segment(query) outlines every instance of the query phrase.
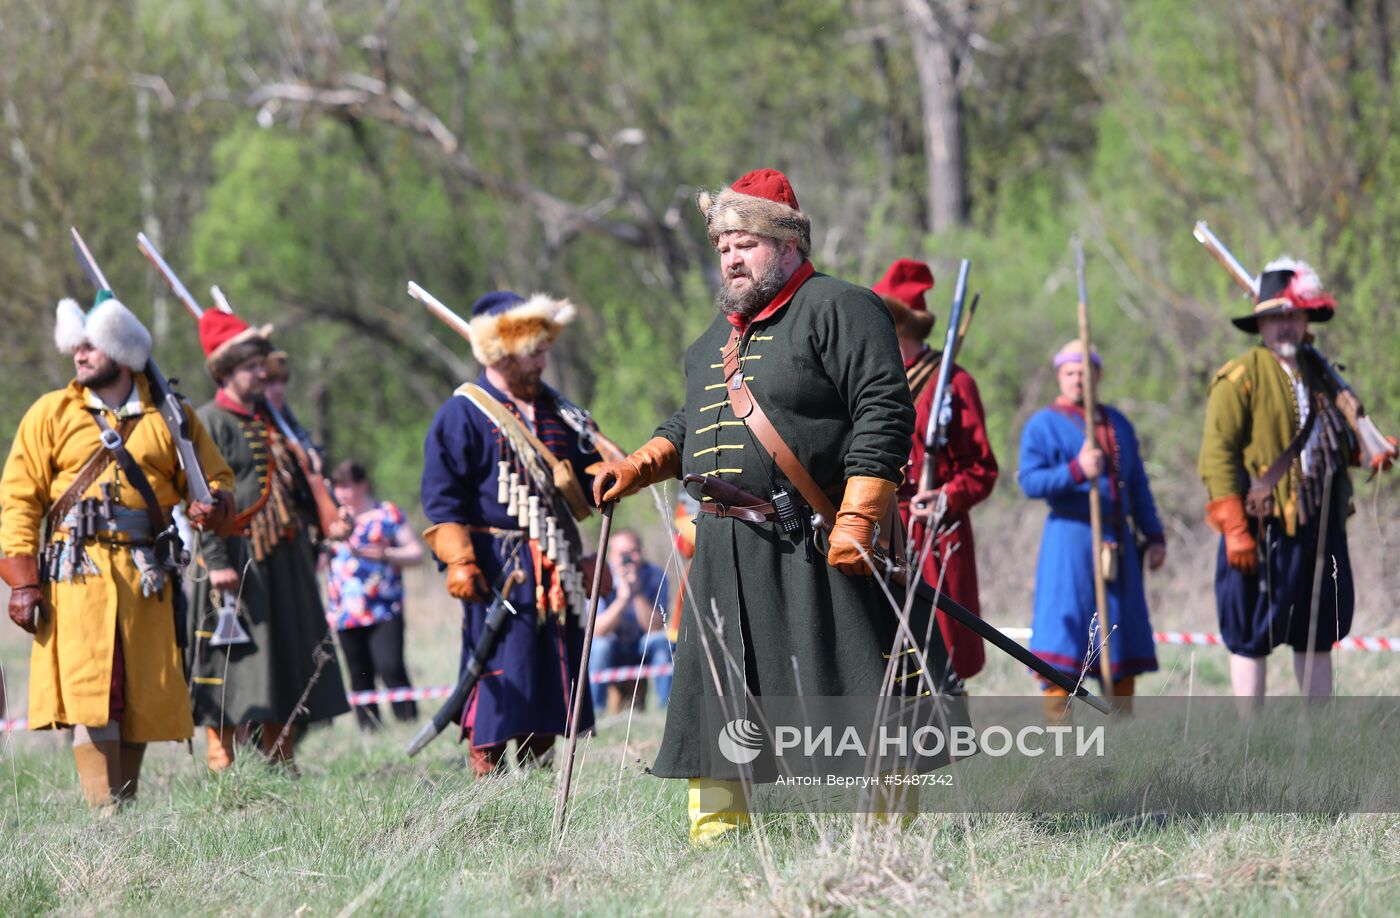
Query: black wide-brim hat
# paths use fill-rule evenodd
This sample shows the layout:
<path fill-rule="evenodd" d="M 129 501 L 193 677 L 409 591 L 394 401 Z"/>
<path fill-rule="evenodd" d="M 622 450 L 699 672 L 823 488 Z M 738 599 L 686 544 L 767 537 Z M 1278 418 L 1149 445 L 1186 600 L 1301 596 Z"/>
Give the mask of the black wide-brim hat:
<path fill-rule="evenodd" d="M 1258 321 L 1263 317 L 1284 315 L 1301 310 L 1312 324 L 1329 321 L 1335 313 L 1336 304 L 1334 299 L 1316 286 L 1316 275 L 1308 269 L 1308 290 L 1299 289 L 1301 272 L 1290 269 L 1264 271 L 1260 278 L 1259 290 L 1253 312 L 1249 315 L 1234 318 L 1230 321 L 1236 327 L 1248 333 L 1258 333 Z"/>

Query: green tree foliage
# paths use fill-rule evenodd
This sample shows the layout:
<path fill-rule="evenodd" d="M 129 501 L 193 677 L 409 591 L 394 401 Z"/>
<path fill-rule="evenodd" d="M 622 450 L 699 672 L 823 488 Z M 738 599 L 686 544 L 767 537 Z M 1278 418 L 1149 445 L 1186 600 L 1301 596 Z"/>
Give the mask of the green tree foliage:
<path fill-rule="evenodd" d="M 1071 235 L 1085 240 L 1096 336 L 1109 364 L 1103 393 L 1137 420 L 1169 509 L 1194 521 L 1200 496 L 1193 469 L 1204 389 L 1215 368 L 1248 343 L 1225 319 L 1246 306 L 1189 233 L 1193 221 L 1206 218 L 1251 268 L 1283 252 L 1310 259 L 1343 302 L 1336 322 L 1318 331 L 1383 422 L 1400 416 L 1400 382 L 1386 369 L 1400 339 L 1394 302 L 1400 207 L 1386 191 L 1400 176 L 1391 30 L 1384 4 L 1245 0 L 1226 9 L 1201 1 L 933 4 L 942 13 L 964 12 L 966 54 L 958 78 L 965 133 L 969 226 L 929 237 L 918 86 L 905 15 L 894 0 L 606 3 L 601 0 L 414 0 L 313 5 L 66 0 L 0 12 L 0 307 L 8 326 L 0 419 L 9 427 L 37 392 L 67 378 L 48 346 L 48 312 L 58 295 L 88 292 L 67 250 L 66 226 L 82 227 L 122 295 L 156 328 L 162 362 L 196 401 L 209 395 L 193 330 L 134 250 L 135 231 L 156 227 L 165 253 L 199 297 L 218 283 L 249 321 L 275 323 L 277 341 L 293 354 L 292 401 L 334 456 L 369 459 L 385 495 L 412 503 L 422 435 L 438 403 L 475 369 L 468 346 L 404 294 L 412 278 L 462 313 L 488 289 L 547 290 L 578 302 L 582 318 L 553 351 L 553 379 L 593 410 L 612 437 L 633 447 L 677 404 L 682 349 L 710 319 L 715 263 L 691 200 L 696 187 L 719 185 L 760 164 L 787 170 L 813 223 L 817 267 L 868 284 L 897 256 L 925 256 L 942 279 L 930 302 L 943 312 L 958 257 L 970 257 L 983 302 L 962 360 L 980 382 L 997 451 L 1010 471 L 1023 419 L 1054 394 L 1048 356 L 1075 331 Z"/>

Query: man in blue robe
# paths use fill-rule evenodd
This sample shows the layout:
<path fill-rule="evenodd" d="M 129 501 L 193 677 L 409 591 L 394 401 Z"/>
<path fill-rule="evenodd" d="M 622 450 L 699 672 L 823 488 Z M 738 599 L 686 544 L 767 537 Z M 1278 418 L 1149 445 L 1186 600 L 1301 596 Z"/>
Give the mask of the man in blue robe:
<path fill-rule="evenodd" d="M 1143 584 L 1143 560 L 1153 571 L 1165 563 L 1165 538 L 1145 472 L 1135 431 L 1121 412 L 1106 404 L 1097 405 L 1094 442 L 1085 436 L 1083 350 L 1077 340 L 1060 349 L 1054 360 L 1060 392 L 1054 403 L 1033 415 L 1022 432 L 1018 482 L 1028 497 L 1045 500 L 1049 506 L 1038 560 L 1030 650 L 1072 677 L 1102 674 L 1097 654 L 1103 640 L 1098 631 L 1089 500 L 1090 487 L 1099 487 L 1103 510 L 1105 558 L 1110 654 L 1115 697 L 1132 697 L 1136 675 L 1158 670 Z M 1045 683 L 1046 711 L 1051 720 L 1063 719 L 1067 710 L 1067 692 Z M 1102 371 L 1101 359 L 1095 351 L 1090 356 L 1096 383 Z"/>
<path fill-rule="evenodd" d="M 575 313 L 572 304 L 539 294 L 527 299 L 504 290 L 485 295 L 472 306 L 472 351 L 484 369 L 473 386 L 464 386 L 438 410 L 425 442 L 420 501 L 431 525 L 423 535 L 447 573 L 447 592 L 463 601 L 462 666 L 479 641 L 494 592 L 501 591 L 518 612 L 507 617 L 498 642 L 461 717 L 474 772 L 482 777 L 500 768 L 510 740 L 516 740 L 519 762 L 540 759 L 566 731 L 571 689 L 580 671 L 584 579 L 579 565 L 581 545 L 574 519 L 587 513 L 591 480 L 584 469 L 599 458 L 590 441 L 575 428 L 580 412 L 541 380 L 548 349 Z M 579 730 L 592 729 L 594 712 L 585 690 Z M 567 477 L 571 488 L 557 486 Z"/>

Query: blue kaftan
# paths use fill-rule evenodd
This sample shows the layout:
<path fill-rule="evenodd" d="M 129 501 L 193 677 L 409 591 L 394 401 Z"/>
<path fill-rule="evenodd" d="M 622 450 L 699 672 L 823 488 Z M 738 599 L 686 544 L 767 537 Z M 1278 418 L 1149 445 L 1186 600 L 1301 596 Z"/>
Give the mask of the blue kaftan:
<path fill-rule="evenodd" d="M 1059 402 L 1032 415 L 1022 433 L 1018 481 L 1026 496 L 1049 503 L 1037 569 L 1030 650 L 1076 679 L 1085 668 L 1091 646 L 1098 646 L 1088 482 L 1079 469 L 1077 457 L 1085 438 L 1082 409 Z M 1112 670 L 1115 680 L 1158 669 L 1142 578 L 1142 565 L 1130 522 L 1147 543 L 1163 541 L 1162 528 L 1144 470 L 1135 431 L 1125 417 L 1111 406 L 1100 406 L 1099 442 L 1108 460 L 1106 473 L 1099 477 L 1105 541 L 1114 541 L 1120 548 L 1118 579 L 1107 585 Z M 1100 664 L 1095 654 L 1090 674 L 1100 676 Z M 1111 437 L 1102 419 L 1104 412 L 1111 423 Z"/>

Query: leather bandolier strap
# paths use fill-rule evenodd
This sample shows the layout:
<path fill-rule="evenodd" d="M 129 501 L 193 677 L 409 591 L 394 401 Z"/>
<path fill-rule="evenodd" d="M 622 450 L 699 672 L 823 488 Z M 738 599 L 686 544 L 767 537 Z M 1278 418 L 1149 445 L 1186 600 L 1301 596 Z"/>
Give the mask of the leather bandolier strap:
<path fill-rule="evenodd" d="M 1318 411 L 1315 405 L 1300 430 L 1259 478 L 1251 477 L 1248 492 L 1245 499 L 1246 512 L 1251 516 L 1261 520 L 1273 514 L 1273 502 L 1272 495 L 1275 487 L 1302 453 L 1317 417 Z"/>
<path fill-rule="evenodd" d="M 813 510 L 822 516 L 826 529 L 835 523 L 836 507 L 826 493 L 821 489 L 783 439 L 754 398 L 744 379 L 740 359 L 740 331 L 734 328 L 722 353 L 724 375 L 733 412 L 755 435 L 764 449 Z"/>
<path fill-rule="evenodd" d="M 822 519 L 822 528 L 829 531 L 836 521 L 837 509 L 831 499 L 813 478 L 773 425 L 751 392 L 743 375 L 740 353 L 741 334 L 734 328 L 722 353 L 724 377 L 732 411 L 752 432 L 764 449 L 806 502 Z M 880 524 L 875 553 L 896 566 L 902 564 L 905 555 L 904 534 L 896 500 L 892 502 Z M 730 516 L 740 516 L 730 511 Z"/>
<path fill-rule="evenodd" d="M 105 449 L 110 452 L 120 469 L 142 498 L 151 528 L 152 538 L 156 540 L 158 553 L 163 544 L 162 535 L 169 525 L 147 476 L 125 446 L 126 437 L 110 426 L 100 411 L 94 411 L 93 416 L 103 435 Z M 163 563 L 174 562 L 176 558 L 158 558 Z"/>
<path fill-rule="evenodd" d="M 114 458 L 114 454 L 104 445 L 100 445 L 80 469 L 75 479 L 53 504 L 46 516 L 44 539 L 45 546 L 69 512 L 92 484 L 94 484 Z M 123 419 L 116 431 L 124 443 L 140 419 L 139 417 Z"/>
<path fill-rule="evenodd" d="M 508 427 L 519 434 L 539 454 L 539 458 L 549 466 L 555 486 L 576 521 L 586 520 L 592 513 L 591 506 L 576 478 L 569 462 L 560 459 L 536 437 L 529 427 L 483 388 L 470 382 L 459 387 L 457 394 L 465 396 L 485 412 L 494 424 L 500 427 Z"/>

